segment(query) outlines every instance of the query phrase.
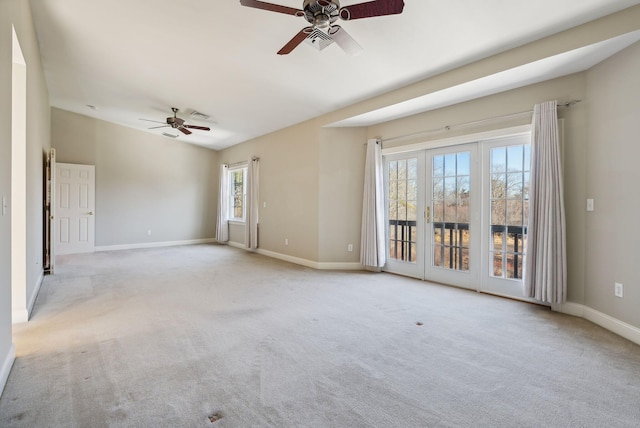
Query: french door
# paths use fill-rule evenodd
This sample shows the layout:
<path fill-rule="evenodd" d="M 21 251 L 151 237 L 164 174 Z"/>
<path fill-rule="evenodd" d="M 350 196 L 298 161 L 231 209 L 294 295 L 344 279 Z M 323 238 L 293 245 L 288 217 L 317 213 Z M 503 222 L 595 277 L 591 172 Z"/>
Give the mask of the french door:
<path fill-rule="evenodd" d="M 439 148 L 385 155 L 386 224 L 388 249 L 386 271 L 509 297 L 523 298 L 523 276 L 529 203 L 529 170 L 530 158 L 529 133 L 520 135 Z"/>
<path fill-rule="evenodd" d="M 480 234 L 478 223 L 480 214 L 478 200 L 481 187 L 477 182 L 477 148 L 475 144 L 385 156 L 385 183 L 387 199 L 387 213 L 388 260 L 385 270 L 418 278 L 470 288 L 475 286 L 480 268 L 478 253 L 480 246 Z"/>

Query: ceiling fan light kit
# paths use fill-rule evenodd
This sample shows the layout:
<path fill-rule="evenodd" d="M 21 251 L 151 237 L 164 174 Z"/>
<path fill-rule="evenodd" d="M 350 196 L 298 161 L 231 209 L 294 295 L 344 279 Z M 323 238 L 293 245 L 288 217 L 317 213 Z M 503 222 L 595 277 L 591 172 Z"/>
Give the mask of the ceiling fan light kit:
<path fill-rule="evenodd" d="M 339 18 L 346 21 L 358 19 L 402 13 L 404 6 L 404 0 L 377 0 L 341 7 L 339 0 L 304 0 L 302 10 L 256 0 L 240 0 L 241 5 L 269 11 L 303 17 L 312 26 L 304 28 L 289 41 L 277 54 L 286 56 L 305 40 L 311 45 L 321 50 L 334 42 L 349 55 L 358 55 L 362 50 L 359 44 L 343 29 L 335 23 Z"/>

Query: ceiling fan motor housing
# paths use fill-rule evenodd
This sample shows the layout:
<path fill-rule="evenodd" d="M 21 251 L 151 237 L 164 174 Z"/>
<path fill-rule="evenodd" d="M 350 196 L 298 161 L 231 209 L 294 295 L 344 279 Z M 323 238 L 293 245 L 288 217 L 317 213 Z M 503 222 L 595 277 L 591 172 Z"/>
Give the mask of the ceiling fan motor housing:
<path fill-rule="evenodd" d="M 322 29 L 327 29 L 340 17 L 340 5 L 339 0 L 305 0 L 303 4 L 304 16 L 307 21 L 315 27 Z"/>

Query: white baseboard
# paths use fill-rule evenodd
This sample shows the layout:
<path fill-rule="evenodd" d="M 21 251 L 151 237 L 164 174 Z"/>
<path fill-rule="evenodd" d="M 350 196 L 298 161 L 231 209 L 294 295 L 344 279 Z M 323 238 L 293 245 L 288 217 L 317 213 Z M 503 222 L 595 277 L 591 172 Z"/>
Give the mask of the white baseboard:
<path fill-rule="evenodd" d="M 27 308 L 29 315 L 31 314 L 44 279 L 44 271 L 41 271 L 36 283 L 35 287 L 28 304 Z"/>
<path fill-rule="evenodd" d="M 163 247 L 176 246 L 191 245 L 213 243 L 218 241 L 214 238 L 205 238 L 203 239 L 199 239 L 175 241 L 170 241 L 146 243 L 126 244 L 121 245 L 99 246 L 94 247 L 96 252 L 113 251 L 136 249 L 154 248 Z"/>
<path fill-rule="evenodd" d="M 0 368 L 0 394 L 1 396 L 5 386 L 12 367 L 15 360 L 15 347 L 13 343 L 12 343 L 8 353 L 5 357 Z"/>
<path fill-rule="evenodd" d="M 292 263 L 319 270 L 334 270 L 351 271 L 364 270 L 363 266 L 359 263 L 355 262 L 318 262 L 284 254 L 258 248 L 254 252 L 268 257 Z M 226 244 L 232 247 L 247 250 L 244 244 L 231 241 L 228 241 Z"/>
<path fill-rule="evenodd" d="M 37 280 L 32 294 L 26 307 L 27 308 L 12 309 L 12 324 L 16 324 L 28 322 L 31 313 L 42 284 L 44 277 L 44 271 L 41 271 Z"/>
<path fill-rule="evenodd" d="M 583 318 L 588 320 L 635 343 L 640 345 L 640 329 L 587 306 L 570 302 L 559 305 L 552 305 L 552 310 L 566 314 Z"/>

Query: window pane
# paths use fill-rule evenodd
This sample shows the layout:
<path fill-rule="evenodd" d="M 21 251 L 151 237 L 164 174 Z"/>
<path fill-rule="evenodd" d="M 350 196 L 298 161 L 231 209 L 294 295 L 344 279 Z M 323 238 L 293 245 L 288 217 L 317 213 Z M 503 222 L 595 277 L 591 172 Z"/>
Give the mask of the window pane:
<path fill-rule="evenodd" d="M 440 222 L 444 221 L 444 202 L 442 201 L 434 201 L 433 206 L 433 221 L 436 222 Z"/>
<path fill-rule="evenodd" d="M 456 155 L 454 154 L 449 154 L 444 156 L 444 175 L 447 176 L 455 176 L 456 174 Z"/>
<path fill-rule="evenodd" d="M 491 181 L 491 199 L 501 199 L 506 197 L 506 174 L 492 174 Z"/>
<path fill-rule="evenodd" d="M 505 232 L 503 231 L 494 231 L 492 234 L 493 239 L 492 240 L 492 250 L 497 251 L 502 251 L 504 250 L 503 243 L 504 245 L 504 240 Z"/>
<path fill-rule="evenodd" d="M 496 200 L 491 202 L 491 225 L 506 225 L 506 201 L 502 200 Z"/>
<path fill-rule="evenodd" d="M 506 150 L 503 146 L 502 148 L 495 148 L 491 150 L 491 162 L 492 166 L 490 171 L 494 173 L 506 172 Z"/>
<path fill-rule="evenodd" d="M 442 156 L 434 156 L 433 159 L 433 176 L 436 177 L 440 177 L 444 175 L 444 157 Z"/>
<path fill-rule="evenodd" d="M 433 199 L 435 200 L 439 200 L 444 199 L 444 183 L 443 178 L 439 177 L 435 178 L 434 176 L 433 183 Z"/>
<path fill-rule="evenodd" d="M 408 160 L 408 165 L 407 178 L 410 179 L 417 179 L 417 160 L 418 159 L 414 158 Z"/>
<path fill-rule="evenodd" d="M 503 259 L 502 254 L 504 253 L 498 252 L 492 254 L 493 267 L 492 271 L 494 277 L 502 277 L 503 275 L 503 268 L 502 263 Z"/>
<path fill-rule="evenodd" d="M 507 172 L 514 171 L 523 171 L 523 146 L 510 146 L 507 150 Z"/>
<path fill-rule="evenodd" d="M 523 177 L 522 173 L 518 172 L 519 173 L 509 173 L 507 176 L 507 198 L 522 198 L 523 190 Z"/>
<path fill-rule="evenodd" d="M 406 180 L 407 176 L 407 161 L 405 160 L 399 160 L 398 163 L 398 179 L 401 180 Z"/>
<path fill-rule="evenodd" d="M 443 264 L 443 253 L 442 255 L 443 250 L 443 246 L 439 245 L 435 245 L 434 248 L 434 256 L 433 265 L 436 267 L 444 267 Z"/>
<path fill-rule="evenodd" d="M 417 219 L 416 202 L 414 201 L 409 201 L 407 204 L 407 220 L 415 222 Z"/>
<path fill-rule="evenodd" d="M 522 226 L 523 218 L 523 204 L 521 200 L 508 200 L 507 203 L 507 224 L 511 226 Z"/>
<path fill-rule="evenodd" d="M 434 226 L 433 233 L 434 231 L 434 243 L 438 244 L 442 244 L 443 243 L 442 228 L 441 226 Z"/>
<path fill-rule="evenodd" d="M 398 181 L 396 180 L 390 180 L 389 183 L 389 199 L 392 200 L 397 200 L 398 198 L 398 193 L 397 189 L 398 185 Z"/>
<path fill-rule="evenodd" d="M 457 154 L 457 175 L 470 175 L 470 152 L 461 152 Z"/>
<path fill-rule="evenodd" d="M 397 161 L 393 161 L 389 162 L 389 176 L 390 180 L 397 180 L 398 178 L 398 166 Z"/>

